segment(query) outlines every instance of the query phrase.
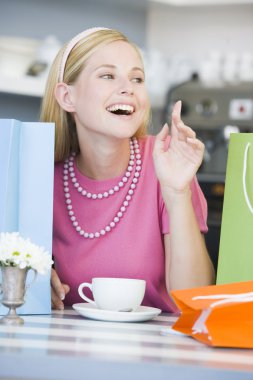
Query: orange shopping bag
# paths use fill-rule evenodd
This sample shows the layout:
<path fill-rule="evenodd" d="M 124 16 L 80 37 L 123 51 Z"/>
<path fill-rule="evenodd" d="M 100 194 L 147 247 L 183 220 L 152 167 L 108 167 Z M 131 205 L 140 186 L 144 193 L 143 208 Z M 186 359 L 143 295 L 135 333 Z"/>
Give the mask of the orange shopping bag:
<path fill-rule="evenodd" d="M 248 281 L 219 285 L 214 285 L 203 287 L 172 291 L 171 294 L 181 313 L 178 319 L 172 328 L 178 331 L 191 336 L 195 339 L 212 346 L 226 347 L 253 348 L 253 281 Z"/>

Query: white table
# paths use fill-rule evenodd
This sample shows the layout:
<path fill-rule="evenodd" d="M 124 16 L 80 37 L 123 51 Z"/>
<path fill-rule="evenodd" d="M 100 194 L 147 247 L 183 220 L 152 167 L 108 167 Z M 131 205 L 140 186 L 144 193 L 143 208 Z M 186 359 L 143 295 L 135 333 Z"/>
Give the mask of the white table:
<path fill-rule="evenodd" d="M 157 380 L 162 379 L 171 380 L 174 376 L 176 380 L 195 379 L 208 380 L 228 380 L 253 379 L 253 350 L 243 349 L 223 349 L 209 347 L 189 337 L 168 333 L 170 327 L 176 319 L 174 315 L 163 314 L 148 322 L 136 323 L 120 323 L 95 321 L 84 318 L 71 309 L 67 309 L 63 312 L 55 311 L 50 315 L 34 316 L 23 316 L 25 324 L 19 327 L 13 327 L 0 325 L 0 379 L 51 380 L 112 380 L 116 379 L 123 380 L 148 379 Z"/>

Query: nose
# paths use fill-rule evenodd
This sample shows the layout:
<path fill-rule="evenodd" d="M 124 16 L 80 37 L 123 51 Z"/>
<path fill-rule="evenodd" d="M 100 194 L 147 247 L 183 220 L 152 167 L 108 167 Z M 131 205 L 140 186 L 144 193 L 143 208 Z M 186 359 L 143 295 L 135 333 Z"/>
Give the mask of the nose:
<path fill-rule="evenodd" d="M 134 91 L 134 88 L 132 83 L 129 79 L 125 79 L 121 81 L 119 88 L 119 93 L 123 95 L 133 95 Z"/>

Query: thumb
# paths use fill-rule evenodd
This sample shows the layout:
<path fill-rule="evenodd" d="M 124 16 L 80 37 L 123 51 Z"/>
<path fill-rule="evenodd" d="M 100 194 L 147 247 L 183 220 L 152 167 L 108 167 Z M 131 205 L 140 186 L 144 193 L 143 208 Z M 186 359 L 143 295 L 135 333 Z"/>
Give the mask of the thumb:
<path fill-rule="evenodd" d="M 153 152 L 155 154 L 157 154 L 161 152 L 164 152 L 164 144 L 169 133 L 169 128 L 167 123 L 166 123 L 161 130 L 157 135 L 155 139 L 154 147 Z"/>

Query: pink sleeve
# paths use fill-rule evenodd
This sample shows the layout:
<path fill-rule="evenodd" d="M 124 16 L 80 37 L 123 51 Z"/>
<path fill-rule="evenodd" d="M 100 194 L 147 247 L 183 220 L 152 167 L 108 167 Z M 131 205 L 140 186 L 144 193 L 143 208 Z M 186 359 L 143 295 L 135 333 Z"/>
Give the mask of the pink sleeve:
<path fill-rule="evenodd" d="M 193 207 L 195 212 L 200 231 L 204 233 L 208 232 L 207 221 L 207 203 L 203 193 L 200 187 L 197 179 L 196 176 L 195 176 L 191 184 L 192 200 Z M 162 201 L 161 213 L 162 227 L 162 233 L 165 234 L 169 233 L 170 229 L 168 213 L 167 212 L 164 202 Z"/>

